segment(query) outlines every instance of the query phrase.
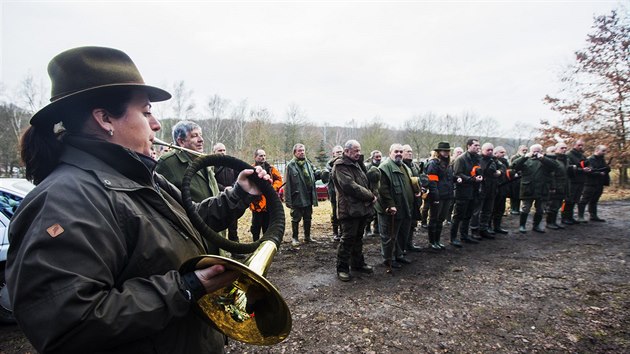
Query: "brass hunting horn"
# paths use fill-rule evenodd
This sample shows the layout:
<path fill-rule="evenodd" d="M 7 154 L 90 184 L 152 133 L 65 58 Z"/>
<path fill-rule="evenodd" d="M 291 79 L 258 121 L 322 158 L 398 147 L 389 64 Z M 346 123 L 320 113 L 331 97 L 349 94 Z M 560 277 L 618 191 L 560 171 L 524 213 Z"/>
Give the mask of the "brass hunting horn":
<path fill-rule="evenodd" d="M 270 225 L 260 240 L 245 244 L 234 242 L 220 236 L 208 226 L 205 222 L 195 211 L 190 191 L 190 182 L 196 171 L 209 166 L 225 166 L 239 172 L 253 167 L 243 161 L 230 156 L 218 155 L 209 155 L 154 139 L 152 143 L 191 153 L 197 157 L 187 169 L 182 182 L 182 202 L 189 218 L 199 232 L 220 248 L 233 253 L 252 253 L 243 264 L 225 257 L 210 255 L 197 256 L 185 262 L 180 268 L 181 274 L 219 264 L 238 274 L 238 278 L 229 286 L 205 295 L 197 301 L 199 311 L 202 317 L 227 336 L 242 342 L 258 345 L 271 345 L 281 342 L 289 335 L 292 323 L 290 311 L 286 303 L 275 287 L 264 277 L 282 240 L 285 226 L 284 210 L 280 200 L 270 183 L 253 175 L 248 178 L 261 190 L 267 201 L 267 209 L 270 214 Z"/>

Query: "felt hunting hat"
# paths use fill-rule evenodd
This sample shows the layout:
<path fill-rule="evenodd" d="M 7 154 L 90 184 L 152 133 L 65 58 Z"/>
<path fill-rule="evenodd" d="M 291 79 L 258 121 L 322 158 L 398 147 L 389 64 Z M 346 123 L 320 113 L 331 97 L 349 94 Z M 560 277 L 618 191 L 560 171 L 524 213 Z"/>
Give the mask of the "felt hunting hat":
<path fill-rule="evenodd" d="M 449 142 L 439 142 L 437 146 L 438 147 L 433 150 L 435 151 L 449 151 L 451 150 Z"/>
<path fill-rule="evenodd" d="M 59 54 L 52 59 L 48 66 L 48 71 L 51 81 L 51 103 L 34 114 L 30 121 L 31 125 L 54 124 L 62 120 L 64 110 L 70 108 L 75 103 L 86 95 L 119 88 L 137 88 L 147 93 L 150 101 L 155 102 L 164 101 L 171 98 L 171 94 L 166 91 L 156 87 L 146 85 L 138 69 L 129 56 L 120 50 L 110 48 L 89 46 L 70 49 Z"/>

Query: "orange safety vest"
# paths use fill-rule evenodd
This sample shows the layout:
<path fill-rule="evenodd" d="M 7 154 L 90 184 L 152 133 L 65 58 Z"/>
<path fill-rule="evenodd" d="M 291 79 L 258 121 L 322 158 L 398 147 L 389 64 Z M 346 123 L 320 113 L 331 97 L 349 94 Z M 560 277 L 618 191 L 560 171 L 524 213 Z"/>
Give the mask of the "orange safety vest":
<path fill-rule="evenodd" d="M 279 190 L 283 183 L 282 177 L 279 171 L 273 166 L 271 167 L 272 186 L 276 192 Z M 249 209 L 255 212 L 261 212 L 266 211 L 266 199 L 264 195 L 261 195 L 261 199 L 259 201 L 250 203 Z"/>

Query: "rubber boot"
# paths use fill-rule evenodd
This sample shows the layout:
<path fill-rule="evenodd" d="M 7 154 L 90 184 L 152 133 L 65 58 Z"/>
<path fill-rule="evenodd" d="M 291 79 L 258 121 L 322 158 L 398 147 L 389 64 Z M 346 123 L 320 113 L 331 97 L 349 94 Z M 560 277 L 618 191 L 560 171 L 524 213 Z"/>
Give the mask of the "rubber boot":
<path fill-rule="evenodd" d="M 501 217 L 496 219 L 494 219 L 493 224 L 495 233 L 500 234 L 508 234 L 508 231 L 504 229 L 501 227 L 502 221 Z"/>
<path fill-rule="evenodd" d="M 299 223 L 297 222 L 292 222 L 292 246 L 299 246 L 300 243 L 298 238 L 299 232 Z"/>
<path fill-rule="evenodd" d="M 470 219 L 466 220 L 463 220 L 461 223 L 459 228 L 462 241 L 467 242 L 465 243 L 476 244 L 480 242 L 470 237 L 469 230 Z"/>
<path fill-rule="evenodd" d="M 422 248 L 417 246 L 413 244 L 413 240 L 415 231 L 413 228 L 408 237 L 406 248 L 407 251 L 412 252 L 421 252 Z"/>
<path fill-rule="evenodd" d="M 461 242 L 457 239 L 457 235 L 459 227 L 460 221 L 461 220 L 457 220 L 453 219 L 450 232 L 450 244 L 455 247 L 461 248 L 462 246 Z"/>
<path fill-rule="evenodd" d="M 429 239 L 429 245 L 432 250 L 440 250 L 440 247 L 437 245 L 435 225 L 429 225 L 427 229 L 427 231 Z"/>
<path fill-rule="evenodd" d="M 434 241 L 437 246 L 442 250 L 446 249 L 446 246 L 440 242 L 442 230 L 442 225 L 440 224 L 441 225 L 437 225 L 434 236 Z"/>
<path fill-rule="evenodd" d="M 557 230 L 561 228 L 556 222 L 557 214 L 556 212 L 547 212 L 546 219 L 546 227 L 553 230 Z"/>
<path fill-rule="evenodd" d="M 541 213 L 535 213 L 533 219 L 533 231 L 540 233 L 545 233 L 545 228 L 540 225 L 543 218 L 543 214 Z"/>
<path fill-rule="evenodd" d="M 575 203 L 565 201 L 564 207 L 562 211 L 561 218 L 561 223 L 568 225 L 572 225 L 577 223 L 573 216 L 573 211 Z"/>
<path fill-rule="evenodd" d="M 311 236 L 311 220 L 304 220 L 303 226 L 304 230 L 304 238 L 305 242 L 310 243 L 318 243 L 318 242 L 312 239 Z"/>
<path fill-rule="evenodd" d="M 587 223 L 586 219 L 584 217 L 585 210 L 586 208 L 586 204 L 578 204 L 578 215 L 577 222 L 582 223 Z"/>
<path fill-rule="evenodd" d="M 589 208 L 590 221 L 600 222 L 604 222 L 607 220 L 599 218 L 597 214 L 597 204 L 591 205 L 590 203 L 588 210 Z"/>
<path fill-rule="evenodd" d="M 337 224 L 333 224 L 333 240 L 334 242 L 338 242 L 340 241 L 339 226 Z"/>
<path fill-rule="evenodd" d="M 519 222 L 519 232 L 522 233 L 526 233 L 527 231 L 525 226 L 526 226 L 527 219 L 528 217 L 528 213 L 522 213 L 521 211 Z"/>

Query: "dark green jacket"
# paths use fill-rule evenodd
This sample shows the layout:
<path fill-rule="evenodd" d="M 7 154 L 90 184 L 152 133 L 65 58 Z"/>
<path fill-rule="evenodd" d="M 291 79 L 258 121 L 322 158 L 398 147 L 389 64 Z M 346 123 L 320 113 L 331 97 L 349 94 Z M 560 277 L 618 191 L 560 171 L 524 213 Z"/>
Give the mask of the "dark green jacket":
<path fill-rule="evenodd" d="M 605 160 L 604 156 L 591 155 L 587 160 L 587 164 L 592 170 L 586 177 L 585 186 L 608 186 L 610 183 L 610 179 L 609 174 L 611 170 Z"/>
<path fill-rule="evenodd" d="M 379 190 L 379 198 L 375 207 L 378 213 L 385 214 L 386 209 L 392 207 L 396 207 L 397 211 L 395 218 L 398 219 L 411 218 L 411 214 L 413 206 L 413 201 L 414 195 L 410 178 L 412 173 L 407 166 L 403 163 L 399 167 L 392 159 L 388 159 L 379 165 L 381 176 Z"/>
<path fill-rule="evenodd" d="M 376 192 L 377 198 L 378 196 L 378 191 L 380 184 L 380 178 L 381 174 L 380 170 L 377 165 L 373 164 L 371 160 L 369 160 L 371 161 L 365 164 L 366 169 L 369 183 L 370 184 L 370 188 L 371 190 Z"/>
<path fill-rule="evenodd" d="M 375 194 L 370 189 L 368 179 L 366 174 L 360 166 L 361 162 L 357 162 L 353 161 L 344 155 L 344 156 L 335 160 L 333 165 L 331 181 L 333 181 L 337 196 L 337 215 L 340 220 L 351 218 L 360 218 L 370 216 L 374 213 L 373 203 Z"/>
<path fill-rule="evenodd" d="M 423 201 L 421 196 L 415 196 L 414 194 L 412 212 L 412 220 L 421 220 L 421 214 L 420 209 L 422 205 Z M 424 167 L 424 165 L 421 166 L 411 160 L 403 160 L 403 163 L 410 169 L 412 177 L 421 177 Z"/>
<path fill-rule="evenodd" d="M 295 157 L 286 166 L 284 179 L 286 183 L 284 189 L 284 195 L 285 203 L 288 208 L 301 208 L 318 205 L 318 201 L 315 186 L 316 180 L 320 178 L 320 173 L 314 169 L 311 163 L 307 159 L 305 163 L 308 173 L 312 182 L 310 188 L 306 183 L 305 176 L 302 168 L 297 163 Z"/>
<path fill-rule="evenodd" d="M 586 180 L 586 172 L 584 171 L 584 167 L 589 167 L 589 164 L 583 153 L 580 152 L 574 149 L 570 149 L 567 153 L 568 164 L 570 168 L 568 176 L 570 180 L 570 183 L 579 184 L 583 184 Z"/>
<path fill-rule="evenodd" d="M 567 155 L 546 155 L 551 159 L 557 162 L 557 167 L 553 173 L 554 185 L 554 189 L 550 193 L 550 199 L 561 200 L 565 199 L 568 194 L 569 190 L 568 169 L 567 162 Z"/>
<path fill-rule="evenodd" d="M 513 168 L 521 171 L 522 177 L 520 181 L 520 199 L 524 200 L 539 199 L 548 199 L 550 190 L 555 188 L 553 173 L 558 167 L 557 162 L 549 158 L 544 156 L 538 159 L 534 159 L 524 156 L 516 159 L 512 165 Z"/>
<path fill-rule="evenodd" d="M 479 197 L 480 186 L 481 182 L 476 182 L 472 171 L 478 171 L 474 168 L 480 164 L 480 156 L 477 154 L 472 154 L 468 151 L 456 158 L 453 164 L 453 172 L 455 181 L 460 177 L 463 182 L 455 184 L 455 199 L 466 200 L 471 200 Z"/>
<path fill-rule="evenodd" d="M 158 174 L 149 169 L 136 154 L 118 145 L 86 139 L 80 139 L 65 148 L 59 164 L 22 202 L 10 225 L 10 246 L 7 264 L 7 280 L 16 318 L 25 334 L 38 352 L 55 353 L 85 353 L 104 352 L 127 353 L 206 353 L 223 351 L 223 337 L 196 314 L 184 292 L 185 286 L 177 269 L 189 258 L 207 253 L 206 242 L 190 223 L 182 206 L 179 190 Z M 242 215 L 252 198 L 239 187 L 196 205 L 197 212 L 213 228 L 223 228 Z"/>
<path fill-rule="evenodd" d="M 328 191 L 327 189 L 329 199 L 331 203 L 336 203 L 336 193 L 333 179 L 330 177 L 326 183 L 327 185 Z M 339 157 L 331 159 L 327 162 L 325 167 L 326 171 L 330 174 L 332 173 L 333 165 L 334 163 Z"/>
<path fill-rule="evenodd" d="M 165 154 L 160 157 L 156 171 L 164 176 L 167 180 L 173 184 L 180 190 L 182 186 L 182 181 L 186 170 L 193 161 L 188 153 L 176 149 Z M 192 201 L 199 202 L 209 197 L 219 195 L 219 190 L 218 185 L 211 167 L 204 170 L 197 171 L 195 175 L 191 180 L 190 186 Z"/>
<path fill-rule="evenodd" d="M 502 197 L 507 197 L 509 193 L 511 187 L 510 183 L 512 172 L 509 168 L 509 161 L 505 158 L 495 158 L 495 162 L 497 169 L 501 171 L 501 175 L 497 179 L 497 196 Z M 515 181 L 511 183 L 516 183 Z"/>

